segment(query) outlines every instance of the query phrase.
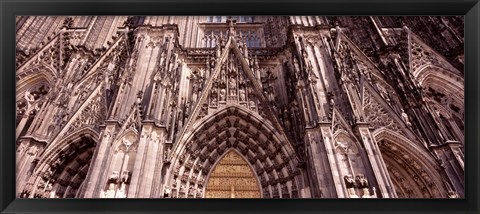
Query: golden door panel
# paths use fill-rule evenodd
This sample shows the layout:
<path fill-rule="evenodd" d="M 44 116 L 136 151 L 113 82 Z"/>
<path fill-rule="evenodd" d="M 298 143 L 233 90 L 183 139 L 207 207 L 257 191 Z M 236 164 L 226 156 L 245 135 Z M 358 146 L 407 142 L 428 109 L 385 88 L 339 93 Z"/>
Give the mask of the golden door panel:
<path fill-rule="evenodd" d="M 233 150 L 231 150 L 217 163 L 212 172 L 207 183 L 205 198 L 260 198 L 261 194 L 258 183 L 255 177 L 255 175 L 251 168 L 248 164 L 238 153 Z"/>

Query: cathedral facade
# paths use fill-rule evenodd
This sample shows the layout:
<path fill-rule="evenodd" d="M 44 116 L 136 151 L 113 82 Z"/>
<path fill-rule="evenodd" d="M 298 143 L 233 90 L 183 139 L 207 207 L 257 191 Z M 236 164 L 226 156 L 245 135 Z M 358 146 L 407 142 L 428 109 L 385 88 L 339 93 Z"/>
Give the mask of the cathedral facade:
<path fill-rule="evenodd" d="M 314 16 L 98 16 L 18 16 L 17 20 L 16 91 L 17 118 L 16 189 L 18 198 L 463 198 L 465 193 L 464 170 L 464 120 L 463 17 L 336 17 Z"/>

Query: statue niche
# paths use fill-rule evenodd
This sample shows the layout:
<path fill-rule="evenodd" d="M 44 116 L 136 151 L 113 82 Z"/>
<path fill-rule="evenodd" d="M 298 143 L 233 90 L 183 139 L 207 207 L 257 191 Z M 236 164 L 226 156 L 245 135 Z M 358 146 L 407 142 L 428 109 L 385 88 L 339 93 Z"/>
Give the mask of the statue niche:
<path fill-rule="evenodd" d="M 335 139 L 335 145 L 336 157 L 340 167 L 339 169 L 343 178 L 348 196 L 348 197 L 353 198 L 357 198 L 361 197 L 364 198 L 377 197 L 370 194 L 368 181 L 365 175 L 366 174 L 365 165 L 360 155 L 359 148 L 355 142 L 345 133 L 340 133 Z M 374 193 L 376 191 L 373 189 Z"/>
<path fill-rule="evenodd" d="M 132 173 L 136 155 L 137 139 L 137 135 L 132 132 L 130 132 L 121 138 L 119 145 L 115 149 L 110 167 L 110 175 L 107 180 L 105 188 L 107 189 L 101 191 L 100 196 L 102 198 L 126 198 L 128 194 L 127 190 L 130 183 Z"/>

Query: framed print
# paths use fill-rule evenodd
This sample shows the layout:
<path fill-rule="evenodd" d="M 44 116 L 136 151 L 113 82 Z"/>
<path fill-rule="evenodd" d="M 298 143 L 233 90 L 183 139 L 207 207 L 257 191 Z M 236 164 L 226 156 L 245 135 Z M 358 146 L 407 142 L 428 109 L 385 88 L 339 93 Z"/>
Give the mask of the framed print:
<path fill-rule="evenodd" d="M 270 2 L 157 2 L 109 1 L 96 3 L 81 1 L 50 2 L 4 1 L 2 5 L 2 104 L 2 181 L 2 213 L 47 212 L 222 212 L 307 212 L 324 213 L 357 212 L 405 212 L 474 213 L 478 211 L 478 176 L 476 136 L 478 100 L 478 2 L 381 2 L 343 3 L 274 1 Z"/>

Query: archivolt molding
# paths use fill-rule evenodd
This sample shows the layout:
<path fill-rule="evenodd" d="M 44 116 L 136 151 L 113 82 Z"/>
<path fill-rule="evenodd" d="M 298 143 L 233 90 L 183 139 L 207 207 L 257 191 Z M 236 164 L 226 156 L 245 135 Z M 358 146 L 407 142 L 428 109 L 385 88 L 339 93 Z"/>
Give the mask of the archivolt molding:
<path fill-rule="evenodd" d="M 48 144 L 46 148 L 42 154 L 41 153 L 40 160 L 43 160 L 39 164 L 40 167 L 43 163 L 47 164 L 52 161 L 54 161 L 57 156 L 58 158 L 58 154 L 64 151 L 68 150 L 68 148 L 70 148 L 72 143 L 75 142 L 79 141 L 80 139 L 84 137 L 91 138 L 94 142 L 99 142 L 100 136 L 100 135 L 97 131 L 90 127 L 84 127 L 76 131 L 69 134 L 69 135 L 65 136 L 63 140 L 58 142 L 59 143 L 54 143 Z"/>
<path fill-rule="evenodd" d="M 447 91 L 450 91 L 455 93 L 460 92 L 458 95 L 461 100 L 463 100 L 464 82 L 463 78 L 455 74 L 440 67 L 432 65 L 426 65 L 421 68 L 416 72 L 415 77 L 421 86 L 425 88 L 431 85 L 434 85 L 443 88 Z"/>
<path fill-rule="evenodd" d="M 440 102 L 436 101 L 431 97 L 426 97 L 425 100 L 431 104 L 437 103 L 437 110 L 443 109 L 447 110 L 452 113 L 457 115 L 459 118 L 463 118 L 464 106 L 464 83 L 462 79 L 444 70 L 440 70 L 437 68 L 428 66 L 430 67 L 424 68 L 425 72 L 421 73 L 421 76 L 419 76 L 419 80 L 426 93 L 432 92 L 428 89 L 433 89 L 437 93 L 442 93 L 445 97 L 440 97 L 441 101 Z M 452 110 L 450 104 L 452 104 L 458 108 L 458 111 Z"/>
<path fill-rule="evenodd" d="M 383 157 L 385 161 L 388 172 L 391 179 L 394 184 L 395 190 L 399 198 L 412 198 L 416 197 L 421 198 L 432 198 L 432 193 L 426 188 L 424 183 L 419 178 L 412 170 L 414 170 L 403 160 L 402 156 L 398 156 L 393 152 L 387 150 L 385 151 L 381 151 L 385 153 Z M 408 168 L 401 168 L 405 166 Z"/>
<path fill-rule="evenodd" d="M 25 191 L 34 194 L 40 186 L 44 186 L 49 182 L 55 182 L 54 177 L 62 176 L 65 177 L 64 172 L 66 169 L 69 175 L 74 174 L 72 178 L 80 172 L 75 172 L 75 170 L 67 169 L 71 164 L 71 162 L 66 163 L 67 165 L 60 171 L 56 170 L 65 164 L 65 161 L 70 158 L 74 158 L 71 161 L 77 160 L 78 164 L 87 164 L 91 160 L 75 159 L 70 153 L 87 152 L 90 159 L 93 155 L 93 151 L 99 139 L 99 135 L 95 130 L 86 127 L 75 132 L 69 135 L 63 140 L 55 144 L 49 144 L 42 154 L 37 158 L 41 161 L 36 165 L 35 170 L 26 185 Z M 69 184 L 69 179 L 63 179 L 61 185 L 66 186 L 63 184 Z M 86 177 L 86 170 L 84 175 Z M 86 139 L 86 142 L 82 141 Z M 48 195 L 43 197 L 49 197 Z M 84 155 L 79 155 L 83 157 Z"/>
<path fill-rule="evenodd" d="M 446 198 L 446 192 L 443 185 L 443 181 L 440 175 L 441 170 L 438 164 L 428 150 L 417 145 L 405 137 L 389 130 L 384 129 L 382 130 L 376 130 L 373 135 L 382 153 L 382 157 L 386 159 L 387 168 L 389 169 L 389 173 L 396 179 L 396 183 L 402 186 L 409 186 L 406 184 L 402 184 L 406 179 L 400 179 L 400 174 L 407 175 L 412 179 L 425 197 L 440 198 Z M 401 172 L 397 171 L 402 168 Z M 395 161 L 390 163 L 389 161 Z"/>
<path fill-rule="evenodd" d="M 297 169 L 297 157 L 288 141 L 282 139 L 266 121 L 237 107 L 230 107 L 215 114 L 203 121 L 199 127 L 185 141 L 181 141 L 179 146 L 173 149 L 171 170 L 173 173 L 168 180 L 167 187 L 172 189 L 172 195 L 180 197 L 202 197 L 204 191 L 206 178 L 216 162 L 228 149 L 235 149 L 244 156 L 259 177 L 259 182 L 262 187 L 263 197 L 298 197 L 298 189 L 295 179 L 301 173 Z M 195 191 L 195 193 L 186 192 L 188 191 Z"/>
<path fill-rule="evenodd" d="M 348 125 L 348 124 L 342 115 L 340 111 L 335 108 L 334 107 L 333 113 L 332 120 L 334 120 L 332 126 L 332 131 L 334 139 L 336 136 L 337 135 L 343 132 L 347 134 L 348 136 L 352 136 L 352 138 L 355 138 L 353 132 L 350 125 Z"/>

